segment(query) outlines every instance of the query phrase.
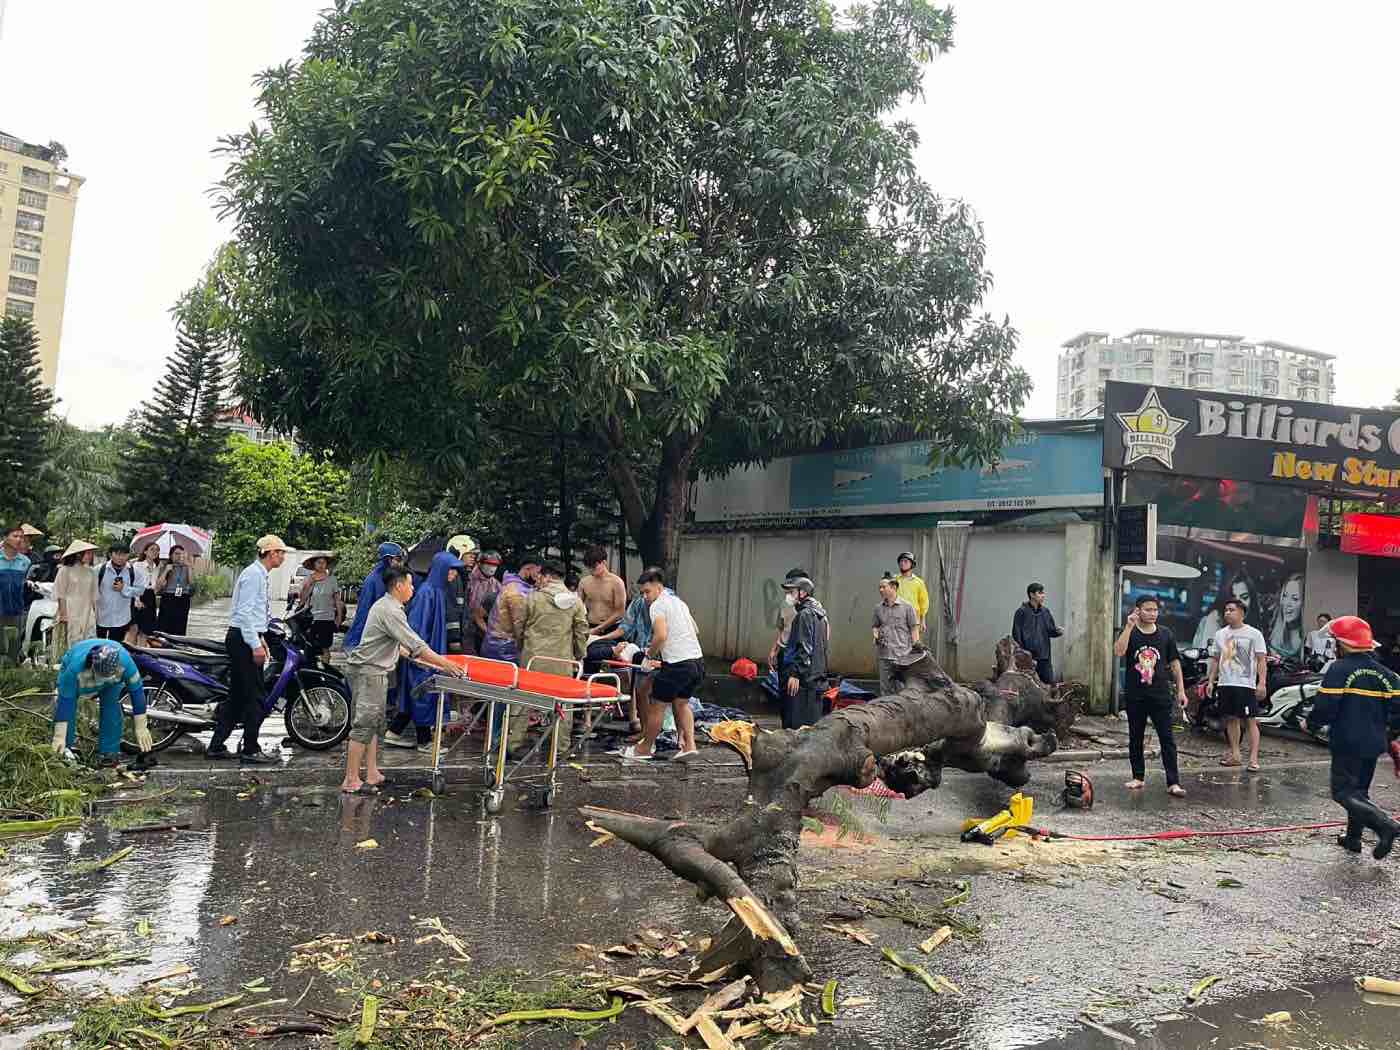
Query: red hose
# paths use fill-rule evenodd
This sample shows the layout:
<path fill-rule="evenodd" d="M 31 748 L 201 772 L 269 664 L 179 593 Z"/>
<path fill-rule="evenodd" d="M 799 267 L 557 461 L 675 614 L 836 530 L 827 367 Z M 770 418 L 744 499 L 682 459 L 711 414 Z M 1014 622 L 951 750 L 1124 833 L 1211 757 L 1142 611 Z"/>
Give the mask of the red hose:
<path fill-rule="evenodd" d="M 1204 831 L 1181 829 L 1155 833 L 1124 835 L 1085 836 L 1055 832 L 1045 828 L 1021 827 L 1016 830 L 1044 838 L 1091 842 L 1163 840 L 1173 840 L 1197 837 L 1232 837 L 1304 831 L 1313 831 L 1347 827 L 1346 820 L 1311 824 Z"/>

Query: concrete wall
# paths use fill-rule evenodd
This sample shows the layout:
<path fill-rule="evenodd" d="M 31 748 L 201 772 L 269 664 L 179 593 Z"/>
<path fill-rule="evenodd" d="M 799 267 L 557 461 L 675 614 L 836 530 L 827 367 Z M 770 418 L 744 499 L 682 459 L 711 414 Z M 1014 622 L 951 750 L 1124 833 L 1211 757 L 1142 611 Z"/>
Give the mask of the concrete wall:
<path fill-rule="evenodd" d="M 1304 621 L 1308 631 L 1313 630 L 1318 612 L 1325 612 L 1334 617 L 1342 615 L 1357 614 L 1358 592 L 1358 557 L 1351 554 L 1344 554 L 1337 550 L 1317 550 L 1309 552 L 1306 573 L 1305 610 Z"/>
<path fill-rule="evenodd" d="M 940 613 L 936 582 L 936 530 L 871 529 L 733 533 L 686 536 L 682 541 L 678 588 L 695 615 L 707 655 L 731 659 L 745 655 L 761 663 L 772 643 L 782 602 L 781 580 L 790 568 L 799 566 L 811 572 L 832 625 L 831 666 L 847 674 L 872 674 L 875 666 L 869 627 L 881 574 L 895 570 L 894 559 L 901 550 L 914 550 L 931 593 L 930 626 Z M 992 673 L 995 643 L 1010 632 L 1014 611 L 1025 598 L 1025 585 L 1034 579 L 1046 584 L 1051 609 L 1066 635 L 1053 643 L 1055 668 L 1063 677 L 1088 682 L 1095 698 L 1107 703 L 1115 573 L 1110 558 L 1099 556 L 1097 525 L 1077 523 L 1035 528 L 976 528 L 970 540 L 957 669 L 962 679 L 976 679 Z"/>

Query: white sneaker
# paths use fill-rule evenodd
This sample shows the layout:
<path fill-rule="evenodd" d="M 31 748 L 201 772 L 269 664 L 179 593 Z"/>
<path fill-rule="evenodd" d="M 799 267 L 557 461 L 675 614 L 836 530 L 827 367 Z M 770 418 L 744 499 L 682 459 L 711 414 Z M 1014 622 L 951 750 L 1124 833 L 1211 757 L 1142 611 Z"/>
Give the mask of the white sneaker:
<path fill-rule="evenodd" d="M 656 756 L 639 754 L 636 749 L 635 745 L 627 745 L 626 747 L 614 750 L 609 753 L 625 760 L 629 759 L 633 760 L 648 761 L 652 760 Z"/>
<path fill-rule="evenodd" d="M 416 748 L 417 744 L 416 736 L 405 736 L 388 730 L 384 735 L 383 742 L 385 746 L 409 749 Z"/>
<path fill-rule="evenodd" d="M 685 761 L 699 754 L 698 749 L 693 749 L 679 752 L 672 756 L 671 761 Z"/>

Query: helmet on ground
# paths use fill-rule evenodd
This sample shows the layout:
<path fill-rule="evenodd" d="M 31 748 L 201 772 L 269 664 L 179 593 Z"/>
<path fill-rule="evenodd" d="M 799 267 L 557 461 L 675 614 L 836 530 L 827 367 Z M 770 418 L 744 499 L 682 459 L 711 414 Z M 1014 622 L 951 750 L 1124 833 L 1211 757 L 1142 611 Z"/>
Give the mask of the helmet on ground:
<path fill-rule="evenodd" d="M 1370 625 L 1366 620 L 1356 616 L 1342 616 L 1333 620 L 1327 625 L 1327 629 L 1338 642 L 1349 649 L 1356 650 L 1370 650 L 1378 647 Z"/>
<path fill-rule="evenodd" d="M 897 563 L 901 561 L 908 560 L 911 564 L 911 566 L 917 566 L 917 560 L 912 552 L 906 551 L 900 553 L 896 558 Z"/>
<path fill-rule="evenodd" d="M 479 550 L 478 546 L 471 536 L 464 534 L 458 534 L 449 539 L 445 548 L 460 558 Z"/>
<path fill-rule="evenodd" d="M 88 664 L 93 673 L 99 677 L 106 678 L 116 677 L 119 673 L 121 667 L 120 652 L 116 645 L 101 645 L 93 648 L 89 653 Z"/>
<path fill-rule="evenodd" d="M 392 557 L 403 558 L 405 553 L 402 547 L 398 544 L 390 541 L 387 541 L 380 544 L 377 549 L 378 556 L 381 558 L 388 558 Z"/>

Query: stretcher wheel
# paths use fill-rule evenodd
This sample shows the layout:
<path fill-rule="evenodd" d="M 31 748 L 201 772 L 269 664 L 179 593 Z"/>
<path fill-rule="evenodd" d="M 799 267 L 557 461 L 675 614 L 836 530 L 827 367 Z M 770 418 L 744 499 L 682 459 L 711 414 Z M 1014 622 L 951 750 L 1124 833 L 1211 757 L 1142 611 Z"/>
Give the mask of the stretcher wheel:
<path fill-rule="evenodd" d="M 541 807 L 547 809 L 552 807 L 555 795 L 555 789 L 550 788 L 544 790 L 541 795 Z"/>
<path fill-rule="evenodd" d="M 499 790 L 495 790 L 488 793 L 485 800 L 486 811 L 490 814 L 499 814 L 502 805 L 504 792 Z"/>
<path fill-rule="evenodd" d="M 494 788 L 496 785 L 496 775 L 494 767 L 488 767 L 484 773 L 484 783 L 487 788 Z"/>
<path fill-rule="evenodd" d="M 432 784 L 432 792 L 437 795 L 442 795 L 446 793 L 446 779 L 443 774 L 438 773 L 433 775 Z"/>

